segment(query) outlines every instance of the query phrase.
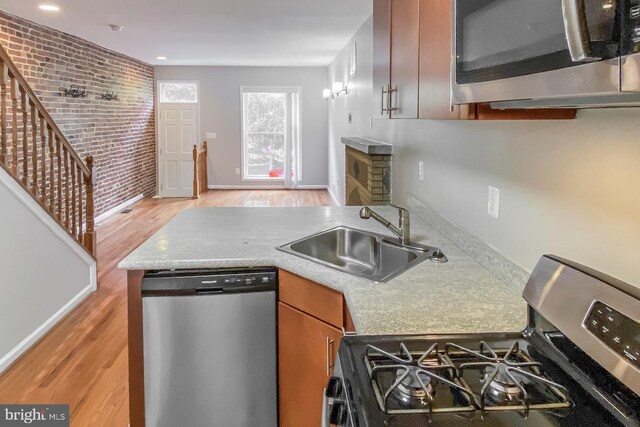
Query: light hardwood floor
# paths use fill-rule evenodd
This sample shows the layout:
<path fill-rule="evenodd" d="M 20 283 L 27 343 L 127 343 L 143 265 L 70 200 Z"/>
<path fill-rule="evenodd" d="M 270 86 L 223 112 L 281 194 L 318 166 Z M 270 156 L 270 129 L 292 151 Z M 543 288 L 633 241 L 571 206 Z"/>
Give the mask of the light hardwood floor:
<path fill-rule="evenodd" d="M 118 262 L 179 212 L 189 207 L 274 206 L 326 206 L 332 204 L 329 194 L 323 190 L 269 191 L 230 191 L 210 191 L 198 200 L 184 199 L 145 199 L 133 206 L 131 213 L 114 215 L 98 227 L 98 272 L 99 290 L 88 298 L 20 359 L 0 376 L 0 404 L 17 403 L 70 404 L 72 427 L 96 426 L 123 427 L 128 424 L 126 273 L 117 269 Z"/>

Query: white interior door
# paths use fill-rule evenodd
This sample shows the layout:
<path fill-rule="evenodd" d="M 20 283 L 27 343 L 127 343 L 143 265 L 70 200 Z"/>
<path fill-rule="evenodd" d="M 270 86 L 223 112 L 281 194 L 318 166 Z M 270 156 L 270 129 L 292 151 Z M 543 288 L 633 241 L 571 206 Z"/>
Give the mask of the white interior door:
<path fill-rule="evenodd" d="M 159 157 L 160 197 L 190 197 L 193 193 L 193 174 L 194 170 L 193 151 L 194 144 L 198 144 L 198 103 L 159 103 Z"/>

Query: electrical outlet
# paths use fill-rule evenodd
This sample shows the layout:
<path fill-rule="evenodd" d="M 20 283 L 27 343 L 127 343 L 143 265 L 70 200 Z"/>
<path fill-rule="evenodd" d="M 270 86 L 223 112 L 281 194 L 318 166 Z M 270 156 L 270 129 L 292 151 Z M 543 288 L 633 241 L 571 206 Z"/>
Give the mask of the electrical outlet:
<path fill-rule="evenodd" d="M 238 175 L 240 175 L 240 168 L 236 168 L 235 170 L 235 174 Z"/>
<path fill-rule="evenodd" d="M 488 215 L 496 219 L 499 219 L 500 201 L 500 189 L 490 186 L 489 185 L 488 192 Z"/>
<path fill-rule="evenodd" d="M 419 161 L 418 164 L 418 178 L 420 181 L 424 181 L 424 163 L 423 161 Z"/>

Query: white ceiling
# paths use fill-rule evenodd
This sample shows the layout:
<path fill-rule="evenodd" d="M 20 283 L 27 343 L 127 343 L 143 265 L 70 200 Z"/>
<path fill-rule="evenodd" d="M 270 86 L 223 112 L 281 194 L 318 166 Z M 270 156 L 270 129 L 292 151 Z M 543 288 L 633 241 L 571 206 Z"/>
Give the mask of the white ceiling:
<path fill-rule="evenodd" d="M 100 45 L 152 64 L 177 65 L 307 66 L 327 66 L 372 13 L 372 0 L 105 0 L 0 0 L 0 9 L 88 40 Z M 55 4 L 62 9 L 58 12 L 43 12 L 36 7 L 41 3 Z M 108 24 L 124 25 L 123 32 L 113 32 Z M 167 61 L 156 60 L 156 56 L 167 56 Z"/>

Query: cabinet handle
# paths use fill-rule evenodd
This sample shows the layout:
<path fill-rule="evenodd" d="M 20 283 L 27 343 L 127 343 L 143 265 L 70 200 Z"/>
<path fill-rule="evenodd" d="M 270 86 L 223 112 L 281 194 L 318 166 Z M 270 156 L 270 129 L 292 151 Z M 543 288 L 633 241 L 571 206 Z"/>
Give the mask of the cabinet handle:
<path fill-rule="evenodd" d="M 387 93 L 385 88 L 386 87 L 382 86 L 381 93 L 381 104 L 380 115 L 383 116 L 386 114 L 384 113 L 388 110 L 385 108 L 385 94 Z"/>
<path fill-rule="evenodd" d="M 397 101 L 398 91 L 398 85 L 394 86 L 396 87 L 394 89 L 390 84 L 387 92 L 388 96 L 387 109 L 391 118 L 391 112 L 396 111 L 400 110 L 399 109 L 398 107 L 393 107 L 393 101 L 392 94 L 395 93 L 396 95 L 396 99 Z"/>
<path fill-rule="evenodd" d="M 331 349 L 333 345 L 334 341 L 329 337 L 327 335 L 326 340 L 326 375 L 329 376 L 330 374 L 330 370 L 334 365 L 331 360 Z"/>

